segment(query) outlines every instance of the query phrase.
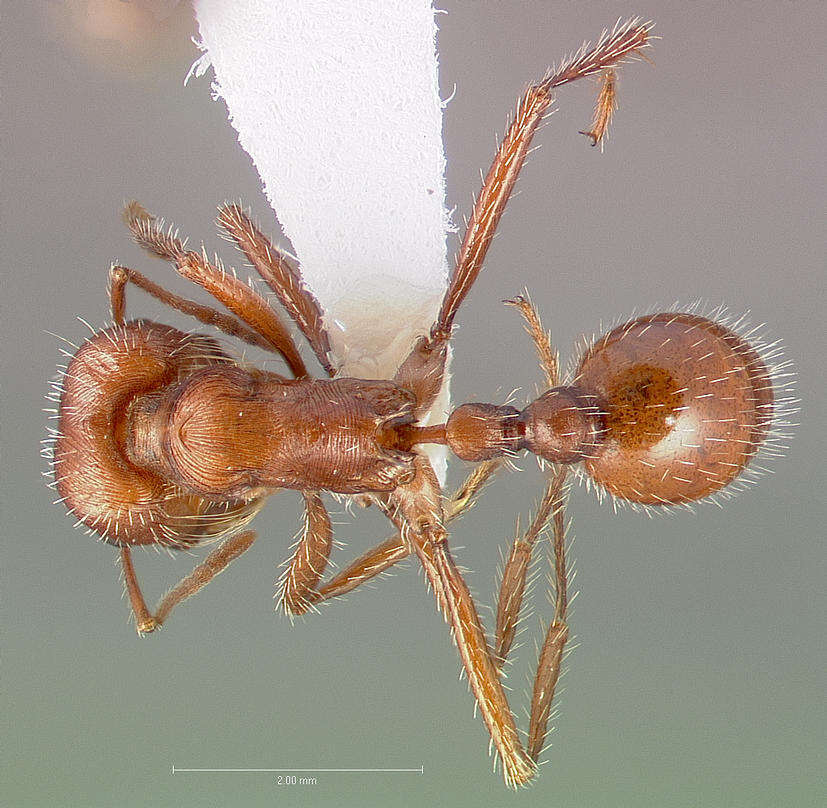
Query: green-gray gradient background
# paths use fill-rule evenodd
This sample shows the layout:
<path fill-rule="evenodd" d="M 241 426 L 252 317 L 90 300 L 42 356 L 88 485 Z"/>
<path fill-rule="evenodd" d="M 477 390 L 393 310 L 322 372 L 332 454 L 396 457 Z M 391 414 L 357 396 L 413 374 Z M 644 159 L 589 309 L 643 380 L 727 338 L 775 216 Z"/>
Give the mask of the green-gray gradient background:
<path fill-rule="evenodd" d="M 107 320 L 106 270 L 116 257 L 181 293 L 188 287 L 129 243 L 118 215 L 123 201 L 134 196 L 231 261 L 236 257 L 214 232 L 215 206 L 240 196 L 275 235 L 277 227 L 250 164 L 203 79 L 184 89 L 182 79 L 195 55 L 186 7 L 179 8 L 143 60 L 101 43 L 93 60 L 46 18 L 60 3 L 5 3 L 3 18 L 3 452 L 5 772 L 0 801 L 11 806 L 495 805 L 602 806 L 816 806 L 824 799 L 824 401 L 824 235 L 823 2 L 468 2 L 445 0 L 439 39 L 443 95 L 458 89 L 445 114 L 449 201 L 465 213 L 517 94 L 551 62 L 622 15 L 640 13 L 657 19 L 656 67 L 635 64 L 622 73 L 621 106 L 605 155 L 576 134 L 590 119 L 594 88 L 587 83 L 560 92 L 559 111 L 543 130 L 477 285 L 458 319 L 454 399 L 502 401 L 515 386 L 526 399 L 540 380 L 532 350 L 516 314 L 499 303 L 527 285 L 566 357 L 576 337 L 633 310 L 701 298 L 751 312 L 783 339 L 800 375 L 801 422 L 789 452 L 759 486 L 725 506 L 650 518 L 599 504 L 581 488 L 572 495 L 578 596 L 571 620 L 576 644 L 563 683 L 549 763 L 533 787 L 511 795 L 491 770 L 485 729 L 474 711 L 449 635 L 415 565 L 295 625 L 273 612 L 273 581 L 299 523 L 299 499 L 289 492 L 276 496 L 255 522 L 261 540 L 224 575 L 178 611 L 160 634 L 139 640 L 131 627 L 112 550 L 75 531 L 44 485 L 37 448 L 44 431 L 43 396 L 62 347 L 45 329 L 78 341 L 87 333 L 76 314 L 97 325 Z M 499 551 L 541 488 L 536 464 L 524 459 L 521 472 L 504 475 L 456 530 L 453 545 L 481 602 L 490 605 Z M 276 786 L 273 774 L 170 774 L 172 767 L 424 767 L 424 773 L 319 773 L 317 786 Z M 352 518 L 332 501 L 342 560 L 388 533 L 373 513 Z M 191 567 L 192 558 L 139 553 L 139 573 L 150 601 Z M 520 719 L 540 616 L 550 611 L 540 591 L 509 681 Z M 183 326 L 190 324 L 132 290 L 129 311 Z"/>

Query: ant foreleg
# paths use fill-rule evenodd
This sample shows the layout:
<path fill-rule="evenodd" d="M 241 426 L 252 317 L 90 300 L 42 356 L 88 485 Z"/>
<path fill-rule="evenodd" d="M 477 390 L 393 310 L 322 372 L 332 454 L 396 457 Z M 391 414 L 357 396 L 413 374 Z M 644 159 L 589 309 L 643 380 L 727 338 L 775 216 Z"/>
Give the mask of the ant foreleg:
<path fill-rule="evenodd" d="M 178 296 L 162 288 L 135 270 L 114 264 L 109 271 L 109 291 L 112 316 L 116 325 L 123 325 L 125 313 L 125 287 L 128 281 L 175 310 L 193 317 L 205 324 L 213 326 L 227 334 L 269 351 L 273 351 L 273 346 L 260 334 L 248 328 L 237 320 L 212 308 Z"/>
<path fill-rule="evenodd" d="M 138 582 L 133 566 L 129 547 L 124 545 L 120 549 L 120 558 L 126 591 L 129 597 L 138 635 L 153 631 L 157 625 L 147 606 Z"/>
<path fill-rule="evenodd" d="M 186 250 L 184 242 L 169 230 L 164 229 L 163 222 L 150 214 L 134 201 L 127 205 L 124 211 L 124 218 L 137 244 L 156 256 L 173 264 L 180 275 L 201 287 L 264 338 L 264 348 L 281 354 L 295 377 L 307 377 L 307 371 L 289 332 L 265 299 L 233 275 L 211 265 L 204 255 Z"/>
<path fill-rule="evenodd" d="M 227 539 L 207 556 L 192 572 L 167 592 L 158 603 L 154 614 L 148 610 L 137 579 L 132 562 L 130 548 L 124 545 L 120 549 L 120 556 L 126 588 L 131 604 L 136 623 L 136 628 L 139 634 L 151 632 L 165 623 L 173 608 L 181 602 L 195 594 L 251 546 L 256 538 L 255 531 L 244 531 Z"/>
<path fill-rule="evenodd" d="M 300 274 L 257 227 L 236 203 L 219 207 L 218 223 L 233 240 L 277 296 L 285 309 L 304 334 L 322 366 L 331 377 L 336 374 L 329 357 L 331 348 L 328 334 L 323 324 L 322 312 L 317 300 L 303 284 Z"/>

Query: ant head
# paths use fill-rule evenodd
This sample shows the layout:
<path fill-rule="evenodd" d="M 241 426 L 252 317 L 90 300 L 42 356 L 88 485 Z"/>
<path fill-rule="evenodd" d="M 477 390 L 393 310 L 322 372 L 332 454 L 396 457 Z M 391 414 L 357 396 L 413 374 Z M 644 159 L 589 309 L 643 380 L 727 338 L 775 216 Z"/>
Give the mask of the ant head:
<path fill-rule="evenodd" d="M 616 498 L 644 505 L 685 504 L 705 498 L 737 479 L 768 438 L 777 407 L 773 381 L 772 351 L 766 351 L 719 322 L 685 311 L 642 316 L 624 323 L 593 342 L 580 359 L 572 383 L 601 413 L 603 430 L 593 452 L 583 460 L 588 477 Z"/>

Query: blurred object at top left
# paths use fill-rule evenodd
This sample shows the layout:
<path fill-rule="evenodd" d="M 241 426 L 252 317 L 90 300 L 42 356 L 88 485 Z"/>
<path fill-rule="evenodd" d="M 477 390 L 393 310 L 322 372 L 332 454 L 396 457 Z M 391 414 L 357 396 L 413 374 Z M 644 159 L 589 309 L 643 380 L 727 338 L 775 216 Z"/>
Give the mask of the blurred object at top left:
<path fill-rule="evenodd" d="M 166 70 L 170 64 L 180 62 L 181 57 L 192 53 L 191 36 L 196 32 L 190 5 L 176 0 L 61 0 L 48 3 L 42 7 L 49 38 L 66 46 L 75 54 L 82 56 L 87 63 L 102 70 L 144 74 Z"/>

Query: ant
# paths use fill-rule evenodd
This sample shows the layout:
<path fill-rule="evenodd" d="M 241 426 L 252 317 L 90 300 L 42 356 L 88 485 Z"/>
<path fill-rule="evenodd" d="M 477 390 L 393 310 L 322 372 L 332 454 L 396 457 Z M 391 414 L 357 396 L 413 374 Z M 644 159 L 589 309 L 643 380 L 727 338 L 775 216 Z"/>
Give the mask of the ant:
<path fill-rule="evenodd" d="M 772 354 L 725 323 L 685 311 L 640 316 L 613 329 L 587 347 L 569 381 L 563 385 L 557 355 L 531 303 L 523 296 L 508 302 L 520 311 L 539 356 L 548 391 L 524 408 L 472 402 L 455 408 L 443 424 L 422 425 L 443 387 L 454 318 L 476 279 L 535 132 L 549 110 L 555 88 L 585 76 L 603 74 L 604 82 L 590 137 L 599 143 L 614 108 L 615 66 L 649 45 L 651 24 L 632 20 L 585 47 L 524 93 L 478 196 L 439 313 L 391 379 L 369 380 L 337 376 L 322 310 L 290 259 L 271 244 L 237 204 L 220 207 L 218 223 L 266 281 L 306 339 L 329 378 L 312 379 L 285 325 L 262 296 L 185 245 L 178 235 L 134 202 L 123 213 L 135 242 L 211 294 L 231 315 L 174 295 L 131 268 L 115 265 L 109 271 L 112 325 L 93 334 L 73 355 L 60 385 L 59 423 L 53 447 L 55 484 L 68 511 L 101 540 L 117 547 L 139 635 L 163 626 L 176 605 L 197 592 L 253 544 L 255 532 L 243 529 L 273 492 L 285 488 L 301 491 L 306 515 L 303 533 L 281 583 L 280 606 L 289 616 L 303 614 L 322 601 L 345 594 L 413 553 L 419 559 L 452 632 L 473 692 L 511 787 L 525 784 L 535 775 L 566 644 L 569 570 L 566 555 L 566 501 L 570 466 L 616 499 L 647 507 L 688 504 L 711 496 L 740 477 L 756 453 L 770 441 L 777 410 Z M 550 468 L 538 512 L 510 549 L 500 590 L 493 644 L 489 644 L 472 598 L 449 548 L 446 526 L 469 507 L 498 466 L 525 449 Z M 534 686 L 527 743 L 522 744 L 501 682 L 502 669 L 514 639 L 533 547 L 550 524 L 554 561 L 554 614 L 541 648 Z M 332 524 L 321 498 L 322 491 L 359 497 L 383 510 L 397 532 L 323 584 L 321 580 L 332 548 Z M 146 320 L 125 320 L 125 294 L 130 282 L 169 306 L 243 341 L 282 356 L 293 378 L 235 363 L 215 339 Z M 178 551 L 219 539 L 223 542 L 149 610 L 136 577 L 131 556 L 132 547 L 154 545 Z M 446 498 L 423 446 L 444 445 L 459 458 L 479 464 L 455 494 Z"/>

